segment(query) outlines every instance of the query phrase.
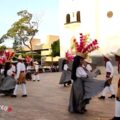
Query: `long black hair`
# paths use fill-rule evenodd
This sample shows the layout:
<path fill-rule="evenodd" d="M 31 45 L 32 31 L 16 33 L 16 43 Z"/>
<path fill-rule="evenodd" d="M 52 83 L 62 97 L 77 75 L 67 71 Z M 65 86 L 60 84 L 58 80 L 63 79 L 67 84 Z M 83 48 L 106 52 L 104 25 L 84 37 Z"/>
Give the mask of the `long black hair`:
<path fill-rule="evenodd" d="M 62 62 L 62 71 L 64 69 L 64 65 L 65 65 L 67 61 L 64 59 Z"/>
<path fill-rule="evenodd" d="M 7 72 L 11 67 L 11 63 L 10 62 L 6 62 L 4 68 L 4 76 L 6 77 L 7 76 Z"/>
<path fill-rule="evenodd" d="M 72 69 L 71 78 L 74 82 L 77 78 L 76 75 L 76 70 L 77 68 L 80 64 L 80 59 L 84 59 L 82 57 L 77 55 L 77 56 L 74 57 L 74 62 L 73 60 Z"/>

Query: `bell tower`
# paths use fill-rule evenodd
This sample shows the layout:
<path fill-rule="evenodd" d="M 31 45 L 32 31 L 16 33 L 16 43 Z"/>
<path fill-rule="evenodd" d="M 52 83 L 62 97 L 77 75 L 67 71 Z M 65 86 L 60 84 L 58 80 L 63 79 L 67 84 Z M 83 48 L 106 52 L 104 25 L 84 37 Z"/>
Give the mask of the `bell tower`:
<path fill-rule="evenodd" d="M 92 53 L 92 55 L 103 55 L 100 53 L 107 53 L 116 51 L 120 46 L 120 23 L 119 25 L 120 19 L 120 0 L 59 0 L 59 7 L 60 33 L 60 41 L 61 57 L 64 57 L 67 50 L 71 50 L 71 43 L 74 38 L 77 38 L 75 39 L 79 40 L 79 33 L 88 34 L 90 34 L 90 38 L 99 40 L 98 41 L 99 45 L 100 48 L 98 52 Z"/>
<path fill-rule="evenodd" d="M 72 44 L 73 39 L 75 38 L 77 34 L 76 33 L 78 32 L 76 32 L 79 27 L 80 27 L 81 19 L 80 12 L 80 8 L 79 8 L 75 5 L 77 4 L 79 0 L 61 0 L 61 4 L 63 5 L 61 9 L 62 13 L 60 14 L 62 21 L 63 21 L 61 27 L 60 25 L 61 30 L 60 41 L 60 45 L 62 50 L 61 53 L 61 57 L 64 57 L 65 53 L 67 50 L 71 50 Z M 66 46 L 65 44 L 66 42 Z"/>

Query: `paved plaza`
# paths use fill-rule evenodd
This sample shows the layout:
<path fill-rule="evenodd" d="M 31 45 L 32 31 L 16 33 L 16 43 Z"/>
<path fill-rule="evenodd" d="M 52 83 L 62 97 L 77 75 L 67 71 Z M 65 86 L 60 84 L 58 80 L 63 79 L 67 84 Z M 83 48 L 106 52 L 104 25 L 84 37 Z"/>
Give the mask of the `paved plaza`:
<path fill-rule="evenodd" d="M 91 101 L 89 105 L 87 107 L 88 110 L 86 114 L 82 115 L 78 114 L 72 114 L 68 112 L 68 106 L 69 98 L 71 87 L 64 87 L 58 84 L 60 78 L 61 72 L 57 72 L 55 73 L 41 73 L 41 81 L 39 82 L 27 81 L 27 86 L 28 96 L 27 98 L 23 98 L 21 97 L 22 93 L 21 88 L 19 89 L 18 96 L 17 98 L 6 97 L 4 96 L 0 96 L 0 105 L 10 105 L 12 108 L 12 112 L 8 112 L 0 111 L 0 120 L 109 120 L 114 114 L 114 99 L 111 99 L 113 100 L 107 98 L 104 100 L 98 100 L 98 96 L 94 97 Z M 118 75 L 116 74 L 114 78 L 113 85 L 116 92 L 116 82 L 118 79 Z M 104 73 L 104 69 L 102 67 L 102 75 L 97 78 L 103 79 L 105 75 Z"/>

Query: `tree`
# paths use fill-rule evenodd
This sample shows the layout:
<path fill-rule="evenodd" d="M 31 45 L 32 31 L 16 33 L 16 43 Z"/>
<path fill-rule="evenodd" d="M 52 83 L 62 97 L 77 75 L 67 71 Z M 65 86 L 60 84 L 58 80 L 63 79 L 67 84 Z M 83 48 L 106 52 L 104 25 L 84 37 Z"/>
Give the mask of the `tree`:
<path fill-rule="evenodd" d="M 51 56 L 56 57 L 56 56 L 60 56 L 60 41 L 58 40 L 56 41 L 51 44 L 51 48 L 52 52 L 51 51 Z"/>
<path fill-rule="evenodd" d="M 52 67 L 53 65 L 53 57 L 60 56 L 60 41 L 58 40 L 54 42 L 51 44 L 51 53 L 52 63 Z"/>
<path fill-rule="evenodd" d="M 5 39 L 10 39 L 10 38 L 14 39 L 13 47 L 16 51 L 17 48 L 22 48 L 23 44 L 24 45 L 29 48 L 32 53 L 33 51 L 32 41 L 35 35 L 38 31 L 38 26 L 37 22 L 33 22 L 32 19 L 32 14 L 27 11 L 28 10 L 24 10 L 22 11 L 21 11 L 17 13 L 19 17 L 20 16 L 21 17 L 18 21 L 14 22 L 10 29 L 8 30 L 6 34 L 3 35 L 0 39 L 0 43 L 4 42 Z"/>
<path fill-rule="evenodd" d="M 6 46 L 2 45 L 1 47 L 0 45 L 0 56 L 2 56 L 3 55 L 5 50 L 6 50 Z"/>

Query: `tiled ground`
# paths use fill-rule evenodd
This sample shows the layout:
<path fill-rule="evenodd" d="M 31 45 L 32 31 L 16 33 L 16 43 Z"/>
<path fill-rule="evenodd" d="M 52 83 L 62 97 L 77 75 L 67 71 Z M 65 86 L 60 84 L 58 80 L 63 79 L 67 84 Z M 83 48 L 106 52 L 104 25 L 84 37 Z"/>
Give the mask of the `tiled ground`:
<path fill-rule="evenodd" d="M 88 106 L 87 107 L 88 111 L 87 113 L 83 115 L 77 114 L 71 114 L 67 111 L 69 98 L 70 91 L 71 87 L 64 87 L 59 85 L 59 80 L 61 73 L 59 72 L 57 73 L 42 73 L 41 76 L 41 80 L 40 82 L 36 82 L 28 81 L 27 84 L 28 97 L 27 98 L 23 98 L 21 97 L 22 93 L 21 92 L 21 87 L 19 90 L 18 96 L 17 98 L 5 97 L 1 96 L 0 99 L 0 105 L 8 105 L 12 106 L 12 112 L 8 113 L 9 112 L 0 111 L 0 120 L 109 120 L 114 114 L 114 100 L 107 99 L 103 101 L 98 100 L 97 96 L 94 98 L 92 100 Z M 118 79 L 117 73 L 116 76 L 114 78 L 114 83 L 113 85 L 116 91 L 116 82 Z M 104 78 L 104 74 L 103 74 L 98 78 L 103 79 Z M 102 73 L 104 73 L 104 69 L 102 67 Z"/>

